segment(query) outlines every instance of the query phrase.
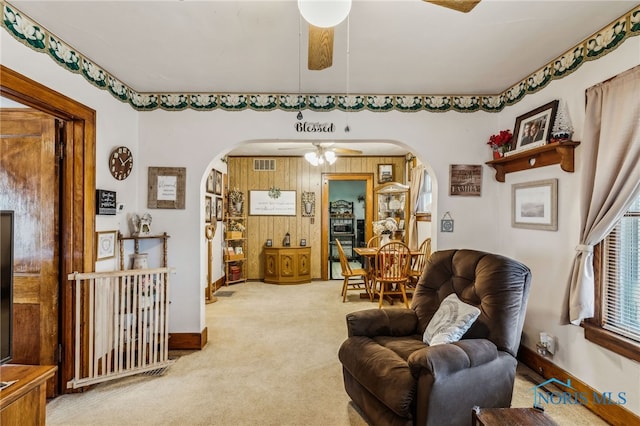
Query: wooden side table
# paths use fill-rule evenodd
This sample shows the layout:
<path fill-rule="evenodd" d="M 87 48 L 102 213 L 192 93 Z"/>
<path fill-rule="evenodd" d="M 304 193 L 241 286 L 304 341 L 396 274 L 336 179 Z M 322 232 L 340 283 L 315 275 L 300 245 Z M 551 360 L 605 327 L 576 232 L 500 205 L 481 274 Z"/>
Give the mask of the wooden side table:
<path fill-rule="evenodd" d="M 528 425 L 535 426 L 559 426 L 556 422 L 543 411 L 535 408 L 490 408 L 484 409 L 474 408 L 472 416 L 473 420 L 472 424 L 475 426 L 494 426 L 513 425 L 524 426 Z"/>
<path fill-rule="evenodd" d="M 9 364 L 0 367 L 0 375 L 5 382 L 17 381 L 0 391 L 0 422 L 3 426 L 44 425 L 46 420 L 46 381 L 55 374 L 57 366 L 49 366 L 13 365 Z"/>

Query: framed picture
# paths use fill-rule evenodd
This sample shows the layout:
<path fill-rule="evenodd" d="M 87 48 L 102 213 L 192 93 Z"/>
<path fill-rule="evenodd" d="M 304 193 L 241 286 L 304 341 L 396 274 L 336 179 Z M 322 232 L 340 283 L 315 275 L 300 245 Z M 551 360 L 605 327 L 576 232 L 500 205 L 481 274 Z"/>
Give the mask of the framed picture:
<path fill-rule="evenodd" d="M 148 208 L 157 209 L 185 209 L 185 195 L 186 173 L 186 168 L 174 167 L 148 167 Z"/>
<path fill-rule="evenodd" d="M 206 187 L 206 192 L 211 193 L 215 193 L 215 183 L 214 185 L 215 179 L 215 169 L 212 169 L 209 174 L 207 178 Z"/>
<path fill-rule="evenodd" d="M 215 215 L 216 221 L 222 221 L 223 219 L 223 201 L 222 197 L 216 197 L 215 204 Z"/>
<path fill-rule="evenodd" d="M 394 182 L 394 171 L 393 164 L 378 164 L 378 183 Z"/>
<path fill-rule="evenodd" d="M 305 247 L 307 244 L 306 239 L 301 239 L 300 241 L 300 245 L 301 247 Z"/>
<path fill-rule="evenodd" d="M 449 195 L 454 196 L 481 196 L 482 180 L 482 165 L 450 165 L 450 180 Z"/>
<path fill-rule="evenodd" d="M 518 117 L 517 117 L 513 134 L 513 139 L 515 142 L 514 151 L 529 149 L 547 144 L 554 122 L 558 105 L 558 100 L 555 100 Z"/>
<path fill-rule="evenodd" d="M 96 260 L 103 260 L 113 258 L 115 257 L 116 250 L 117 230 L 111 231 L 102 231 L 96 232 Z"/>
<path fill-rule="evenodd" d="M 265 245 L 267 247 L 272 247 L 273 243 L 272 244 L 272 239 L 267 239 Z"/>
<path fill-rule="evenodd" d="M 222 195 L 223 181 L 223 177 L 222 172 L 215 170 L 215 172 L 214 193 L 217 195 Z"/>
<path fill-rule="evenodd" d="M 215 206 L 213 204 L 213 197 L 206 195 L 205 198 L 205 212 L 204 214 L 206 223 L 211 223 L 212 219 L 215 215 L 215 214 L 212 209 L 215 209 Z"/>
<path fill-rule="evenodd" d="M 557 191 L 558 179 L 550 179 L 528 183 L 512 184 L 512 227 L 544 230 L 557 231 L 558 227 L 557 222 Z"/>

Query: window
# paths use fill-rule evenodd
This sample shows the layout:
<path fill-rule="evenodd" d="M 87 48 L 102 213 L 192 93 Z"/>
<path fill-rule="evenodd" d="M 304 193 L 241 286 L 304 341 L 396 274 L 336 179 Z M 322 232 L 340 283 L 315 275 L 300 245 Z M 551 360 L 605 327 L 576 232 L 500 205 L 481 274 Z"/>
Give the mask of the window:
<path fill-rule="evenodd" d="M 429 174 L 425 169 L 424 173 L 423 180 L 418 199 L 417 203 L 417 207 L 416 211 L 418 216 L 426 216 L 430 217 L 432 201 L 432 182 Z"/>
<path fill-rule="evenodd" d="M 596 318 L 591 324 L 603 331 L 595 331 L 587 326 L 586 337 L 610 349 L 634 359 L 640 360 L 640 200 L 639 196 L 630 207 L 621 220 L 601 244 L 598 249 L 600 256 L 596 256 L 596 287 Z M 633 353 L 631 357 L 625 352 L 625 348 Z M 598 337 L 607 338 L 604 342 L 598 341 Z"/>

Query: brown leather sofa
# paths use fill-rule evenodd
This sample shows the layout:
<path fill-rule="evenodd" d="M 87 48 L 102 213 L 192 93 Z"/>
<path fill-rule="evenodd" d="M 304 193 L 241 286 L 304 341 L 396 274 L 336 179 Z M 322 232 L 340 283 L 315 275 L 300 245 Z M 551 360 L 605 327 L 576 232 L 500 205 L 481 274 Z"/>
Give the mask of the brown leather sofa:
<path fill-rule="evenodd" d="M 510 407 L 517 363 L 516 357 L 525 315 L 531 277 L 529 268 L 514 260 L 499 255 L 473 250 L 447 250 L 434 253 L 428 261 L 414 293 L 410 308 L 370 309 L 347 314 L 348 339 L 341 345 L 338 356 L 343 366 L 345 389 L 355 404 L 373 425 L 472 425 L 472 406 L 484 408 Z M 423 343 L 423 332 L 444 298 L 454 292 L 463 302 L 480 308 L 480 314 L 459 342 L 431 346 Z"/>

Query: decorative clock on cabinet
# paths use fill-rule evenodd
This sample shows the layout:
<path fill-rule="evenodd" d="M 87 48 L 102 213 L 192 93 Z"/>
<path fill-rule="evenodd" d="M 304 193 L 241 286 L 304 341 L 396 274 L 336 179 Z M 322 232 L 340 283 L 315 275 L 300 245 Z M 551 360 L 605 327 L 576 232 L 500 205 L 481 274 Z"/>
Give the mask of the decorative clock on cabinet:
<path fill-rule="evenodd" d="M 109 170 L 113 177 L 118 180 L 123 180 L 127 178 L 132 171 L 133 163 L 133 158 L 132 153 L 126 146 L 120 146 L 111 151 L 109 159 Z"/>

